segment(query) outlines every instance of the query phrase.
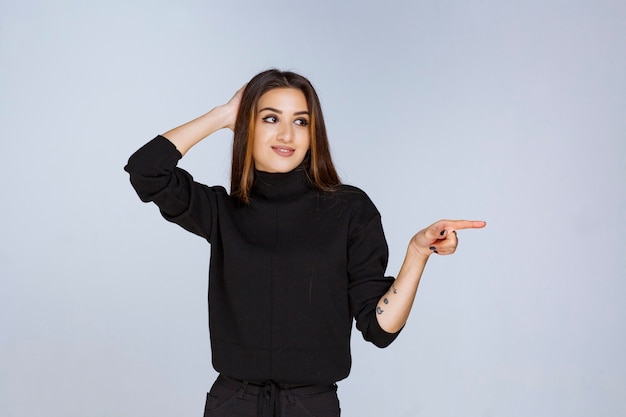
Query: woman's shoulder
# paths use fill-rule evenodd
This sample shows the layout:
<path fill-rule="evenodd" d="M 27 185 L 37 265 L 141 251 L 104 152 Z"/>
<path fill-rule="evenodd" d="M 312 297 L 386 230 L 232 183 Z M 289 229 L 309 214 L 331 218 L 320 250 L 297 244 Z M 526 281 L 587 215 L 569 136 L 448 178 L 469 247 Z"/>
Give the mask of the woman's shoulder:
<path fill-rule="evenodd" d="M 378 211 L 374 204 L 366 192 L 362 189 L 356 186 L 347 184 L 340 184 L 332 191 L 326 193 L 329 198 L 336 200 L 342 201 L 356 211 L 368 212 L 372 214 L 378 214 Z"/>
<path fill-rule="evenodd" d="M 364 190 L 356 186 L 348 184 L 339 184 L 333 192 L 337 193 L 339 195 L 347 197 L 345 198 L 362 199 L 370 199 Z"/>

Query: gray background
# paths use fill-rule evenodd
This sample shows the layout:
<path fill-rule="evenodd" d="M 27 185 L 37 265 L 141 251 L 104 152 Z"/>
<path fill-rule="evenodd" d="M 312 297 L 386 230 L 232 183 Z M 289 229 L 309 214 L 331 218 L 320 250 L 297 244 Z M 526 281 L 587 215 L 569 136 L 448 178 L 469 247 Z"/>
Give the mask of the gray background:
<path fill-rule="evenodd" d="M 391 253 L 389 274 L 396 274 L 411 234 L 441 218 L 485 219 L 487 229 L 462 232 L 457 255 L 430 259 L 410 320 L 397 342 L 381 351 L 354 335 L 352 375 L 339 386 L 344 416 L 617 416 L 626 410 L 625 243 L 626 115 L 626 4 L 622 1 L 316 1 L 34 1 L 2 0 L 0 8 L 0 134 L 3 158 L 0 215 L 0 416 L 199 416 L 215 374 L 211 367 L 206 312 L 208 244 L 161 219 L 156 208 L 139 202 L 122 168 L 131 153 L 151 138 L 224 102 L 251 76 L 269 67 L 296 70 L 312 80 L 322 99 L 335 160 L 344 181 L 365 189 L 381 211 Z M 195 147 L 181 163 L 201 182 L 228 184 L 231 133 L 222 131 Z"/>

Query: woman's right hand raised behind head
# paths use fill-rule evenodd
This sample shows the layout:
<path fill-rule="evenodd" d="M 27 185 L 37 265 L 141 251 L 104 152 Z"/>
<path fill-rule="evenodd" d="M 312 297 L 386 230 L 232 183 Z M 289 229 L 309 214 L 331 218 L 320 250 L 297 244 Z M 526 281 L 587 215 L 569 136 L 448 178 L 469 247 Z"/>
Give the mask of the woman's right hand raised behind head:
<path fill-rule="evenodd" d="M 245 87 L 244 84 L 226 104 L 218 106 L 201 116 L 166 132 L 162 135 L 173 143 L 181 154 L 185 155 L 188 150 L 204 138 L 223 128 L 228 128 L 234 131 L 237 115 Z"/>
<path fill-rule="evenodd" d="M 221 106 L 228 111 L 228 116 L 225 127 L 226 127 L 234 131 L 237 116 L 243 94 L 247 84 L 244 84 L 234 95 L 227 103 Z"/>

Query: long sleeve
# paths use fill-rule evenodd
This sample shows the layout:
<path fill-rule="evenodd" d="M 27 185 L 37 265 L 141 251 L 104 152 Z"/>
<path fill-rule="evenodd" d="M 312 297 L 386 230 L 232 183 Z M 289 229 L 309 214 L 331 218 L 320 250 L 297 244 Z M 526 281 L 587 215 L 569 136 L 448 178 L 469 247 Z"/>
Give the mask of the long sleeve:
<path fill-rule="evenodd" d="M 124 168 L 130 175 L 130 182 L 143 202 L 154 202 L 159 208 L 161 213 L 164 218 L 179 225 L 189 231 L 205 238 L 210 241 L 210 237 L 216 211 L 215 192 L 226 191 L 221 187 L 215 187 L 211 188 L 195 182 L 190 174 L 177 166 L 178 161 L 182 156 L 173 144 L 166 138 L 162 136 L 157 136 L 133 154 Z"/>
<path fill-rule="evenodd" d="M 363 225 L 356 228 L 349 241 L 348 253 L 349 293 L 351 311 L 356 320 L 357 329 L 361 332 L 365 340 L 372 342 L 376 346 L 383 348 L 390 344 L 395 340 L 399 333 L 389 333 L 381 328 L 376 317 L 376 306 L 382 295 L 386 293 L 394 281 L 394 277 L 384 276 L 388 259 L 388 249 L 381 222 L 380 216 L 376 211 L 373 217 Z M 363 214 L 370 216 L 372 210 L 376 210 L 370 201 L 371 206 Z"/>

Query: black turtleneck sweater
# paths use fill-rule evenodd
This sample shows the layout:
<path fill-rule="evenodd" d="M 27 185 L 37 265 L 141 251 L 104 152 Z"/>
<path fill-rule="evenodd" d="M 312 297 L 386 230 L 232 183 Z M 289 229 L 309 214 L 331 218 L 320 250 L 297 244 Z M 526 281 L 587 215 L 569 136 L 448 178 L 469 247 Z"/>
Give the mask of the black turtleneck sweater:
<path fill-rule="evenodd" d="M 350 369 L 350 338 L 353 316 L 364 338 L 381 347 L 389 345 L 398 334 L 388 334 L 379 326 L 375 312 L 377 302 L 392 284 L 393 278 L 384 276 L 388 257 L 388 250 L 378 211 L 364 192 L 354 187 L 342 185 L 334 192 L 322 192 L 311 188 L 304 171 L 297 170 L 284 174 L 256 172 L 249 205 L 242 203 L 220 186 L 209 187 L 194 181 L 190 174 L 176 166 L 181 154 L 169 140 L 159 135 L 132 155 L 125 170 L 130 173 L 130 180 L 142 201 L 156 203 L 165 218 L 206 239 L 211 249 L 209 280 L 209 320 L 213 365 L 218 372 L 237 379 L 302 384 L 330 383 L 346 378 Z"/>

